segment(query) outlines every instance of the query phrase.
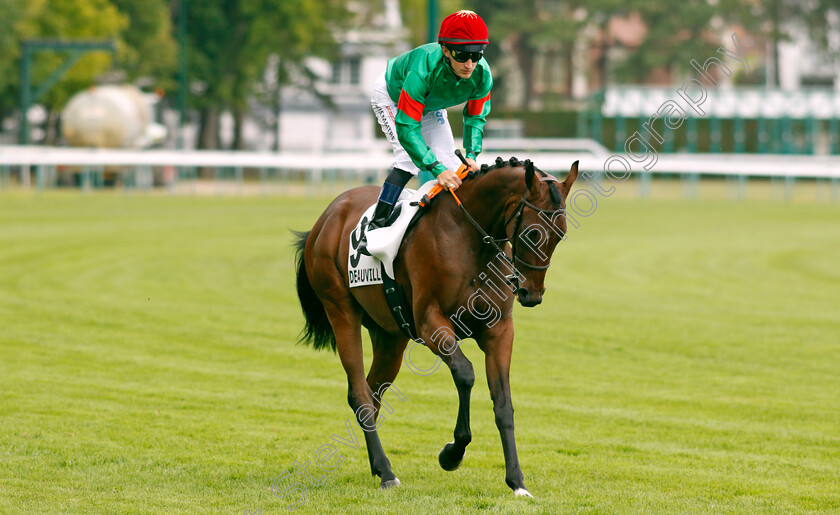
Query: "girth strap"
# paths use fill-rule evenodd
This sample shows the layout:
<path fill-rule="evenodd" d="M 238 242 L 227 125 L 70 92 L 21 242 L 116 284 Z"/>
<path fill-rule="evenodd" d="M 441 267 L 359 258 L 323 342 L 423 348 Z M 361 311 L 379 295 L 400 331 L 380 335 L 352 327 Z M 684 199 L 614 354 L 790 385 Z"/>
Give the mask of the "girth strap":
<path fill-rule="evenodd" d="M 415 323 L 413 317 L 411 306 L 406 299 L 402 286 L 385 273 L 385 267 L 381 263 L 381 275 L 383 282 L 383 288 L 386 301 L 397 324 L 408 337 L 417 342 L 417 335 Z"/>

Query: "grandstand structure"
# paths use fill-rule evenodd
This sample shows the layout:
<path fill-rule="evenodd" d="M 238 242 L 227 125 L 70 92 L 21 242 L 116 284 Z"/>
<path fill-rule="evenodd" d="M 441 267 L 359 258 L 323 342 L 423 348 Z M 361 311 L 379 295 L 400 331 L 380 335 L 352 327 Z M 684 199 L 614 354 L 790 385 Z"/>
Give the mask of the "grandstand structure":
<path fill-rule="evenodd" d="M 608 148 L 623 152 L 626 140 L 636 131 L 647 138 L 659 153 L 729 153 L 837 155 L 840 151 L 840 92 L 830 89 L 800 89 L 789 91 L 777 89 L 732 87 L 724 89 L 706 88 L 703 98 L 698 88 L 695 97 L 704 99 L 694 108 L 683 101 L 678 91 L 682 87 L 614 86 L 594 92 L 579 115 L 578 132 L 580 136 L 593 138 Z M 673 131 L 665 127 L 663 108 L 671 100 L 681 109 L 672 115 L 685 118 L 679 130 Z M 666 137 L 659 141 L 644 124 Z"/>

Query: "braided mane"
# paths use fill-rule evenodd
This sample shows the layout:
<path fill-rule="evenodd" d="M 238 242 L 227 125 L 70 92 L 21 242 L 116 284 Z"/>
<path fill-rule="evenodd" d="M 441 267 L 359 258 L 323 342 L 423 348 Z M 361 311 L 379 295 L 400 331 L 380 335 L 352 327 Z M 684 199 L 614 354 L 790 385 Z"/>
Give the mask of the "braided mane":
<path fill-rule="evenodd" d="M 521 161 L 515 157 L 511 157 L 507 160 L 503 160 L 501 157 L 497 157 L 493 165 L 482 164 L 479 172 L 470 172 L 466 178 L 471 178 L 481 176 L 502 168 L 509 167 L 526 167 L 532 164 L 530 160 Z M 561 206 L 562 197 L 557 187 L 555 182 L 549 182 L 549 186 L 551 201 Z M 546 172 L 534 167 L 535 172 L 538 172 L 541 177 L 549 176 Z"/>

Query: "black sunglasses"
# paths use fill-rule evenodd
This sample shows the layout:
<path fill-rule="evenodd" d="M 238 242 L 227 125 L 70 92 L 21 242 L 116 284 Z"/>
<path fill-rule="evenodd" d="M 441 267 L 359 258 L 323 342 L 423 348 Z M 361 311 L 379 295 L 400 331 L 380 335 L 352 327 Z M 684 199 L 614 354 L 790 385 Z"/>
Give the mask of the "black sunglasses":
<path fill-rule="evenodd" d="M 456 49 L 451 46 L 446 46 L 450 51 L 451 57 L 456 61 L 462 63 L 472 60 L 474 62 L 478 62 L 483 56 L 483 51 L 473 52 L 469 52 L 461 50 Z"/>

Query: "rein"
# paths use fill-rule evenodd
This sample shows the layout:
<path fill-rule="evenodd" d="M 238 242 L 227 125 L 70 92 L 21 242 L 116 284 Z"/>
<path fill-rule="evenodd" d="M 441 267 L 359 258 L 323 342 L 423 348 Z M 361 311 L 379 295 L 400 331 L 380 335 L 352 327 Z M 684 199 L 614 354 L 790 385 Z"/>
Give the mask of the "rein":
<path fill-rule="evenodd" d="M 514 261 L 507 257 L 503 250 L 498 243 L 501 242 L 503 243 L 509 241 L 506 237 L 498 240 L 489 235 L 465 208 L 455 192 L 450 189 L 450 192 L 454 198 L 457 204 L 467 219 L 481 235 L 483 242 L 494 247 L 497 252 L 505 259 L 512 268 L 515 268 Z M 513 275 L 507 277 L 509 280 Z"/>

